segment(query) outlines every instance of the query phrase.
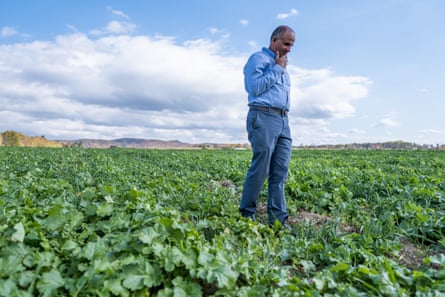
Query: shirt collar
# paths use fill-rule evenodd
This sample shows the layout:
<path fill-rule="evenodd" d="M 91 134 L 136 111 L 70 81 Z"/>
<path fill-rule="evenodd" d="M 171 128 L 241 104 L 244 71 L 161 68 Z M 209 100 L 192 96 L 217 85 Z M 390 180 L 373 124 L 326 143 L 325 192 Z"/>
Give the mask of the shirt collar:
<path fill-rule="evenodd" d="M 268 48 L 267 47 L 263 47 L 262 51 L 263 49 L 263 53 L 264 52 L 270 56 L 275 59 L 275 56 L 276 54 Z"/>

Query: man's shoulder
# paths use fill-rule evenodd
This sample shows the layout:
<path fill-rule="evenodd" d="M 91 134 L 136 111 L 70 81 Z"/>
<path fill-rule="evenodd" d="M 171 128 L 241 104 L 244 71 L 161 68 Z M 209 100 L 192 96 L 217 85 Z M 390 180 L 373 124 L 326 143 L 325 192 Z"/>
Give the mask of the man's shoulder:
<path fill-rule="evenodd" d="M 256 52 L 251 55 L 257 55 L 265 57 L 272 58 L 273 60 L 274 56 L 274 53 L 267 48 L 265 47 L 261 48 L 263 49 L 256 51 L 258 52 Z"/>
<path fill-rule="evenodd" d="M 273 57 L 263 48 L 264 49 L 255 52 L 250 56 L 249 60 L 254 60 L 259 61 L 257 60 L 266 61 L 273 60 Z"/>

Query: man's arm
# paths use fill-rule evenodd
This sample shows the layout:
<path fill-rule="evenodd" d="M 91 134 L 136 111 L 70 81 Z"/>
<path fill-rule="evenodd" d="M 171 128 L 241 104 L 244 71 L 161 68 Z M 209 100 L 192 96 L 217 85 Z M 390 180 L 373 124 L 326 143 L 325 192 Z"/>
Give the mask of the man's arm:
<path fill-rule="evenodd" d="M 257 97 L 259 96 L 268 90 L 280 79 L 282 74 L 285 70 L 284 67 L 277 63 L 272 65 L 269 61 L 258 56 L 252 56 L 249 60 L 244 69 L 245 83 L 246 91 L 253 96 Z M 285 58 L 281 57 L 282 64 Z M 286 62 L 287 64 L 287 57 Z"/>

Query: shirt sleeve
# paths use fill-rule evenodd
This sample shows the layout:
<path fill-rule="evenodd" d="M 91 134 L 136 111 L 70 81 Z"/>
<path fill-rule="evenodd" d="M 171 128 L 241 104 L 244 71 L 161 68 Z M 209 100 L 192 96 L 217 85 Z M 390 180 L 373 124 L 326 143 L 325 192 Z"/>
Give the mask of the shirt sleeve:
<path fill-rule="evenodd" d="M 246 91 L 251 95 L 255 97 L 259 96 L 270 89 L 281 77 L 284 71 L 284 68 L 270 60 L 271 59 L 266 59 L 259 55 L 253 55 L 248 61 L 244 69 L 245 85 Z"/>

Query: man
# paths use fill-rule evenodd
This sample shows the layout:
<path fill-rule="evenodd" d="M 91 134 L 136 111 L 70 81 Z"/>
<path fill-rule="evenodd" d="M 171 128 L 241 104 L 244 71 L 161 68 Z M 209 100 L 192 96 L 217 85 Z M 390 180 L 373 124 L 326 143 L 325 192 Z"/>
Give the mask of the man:
<path fill-rule="evenodd" d="M 288 60 L 287 56 L 295 42 L 295 33 L 289 26 L 279 26 L 272 33 L 269 46 L 251 55 L 244 68 L 244 80 L 245 88 L 248 94 L 248 101 L 249 109 L 246 122 L 247 131 L 253 154 L 250 166 L 245 179 L 240 208 L 241 214 L 254 220 L 258 197 L 268 177 L 268 202 L 267 206 L 269 223 L 274 225 L 277 220 L 286 228 L 291 229 L 287 223 L 288 214 L 284 194 L 284 184 L 287 177 L 292 147 L 292 140 L 288 122 L 288 114 L 290 102 L 289 94 L 290 88 L 290 79 L 286 69 Z"/>

